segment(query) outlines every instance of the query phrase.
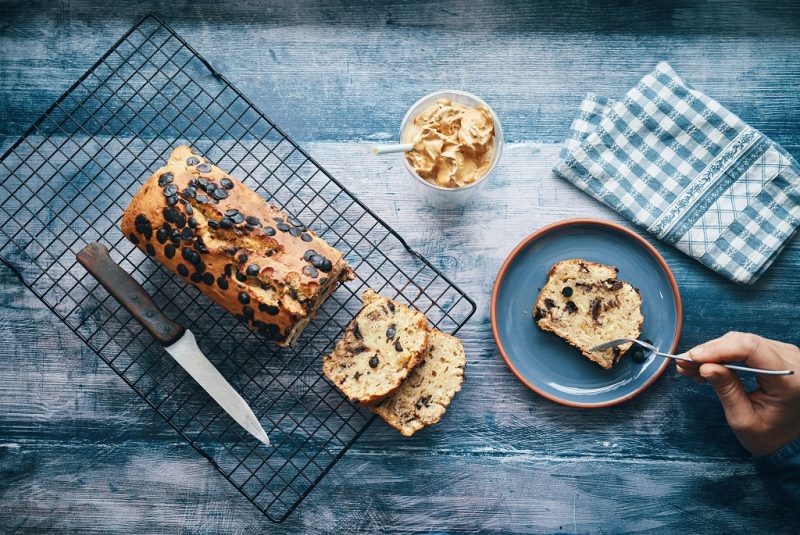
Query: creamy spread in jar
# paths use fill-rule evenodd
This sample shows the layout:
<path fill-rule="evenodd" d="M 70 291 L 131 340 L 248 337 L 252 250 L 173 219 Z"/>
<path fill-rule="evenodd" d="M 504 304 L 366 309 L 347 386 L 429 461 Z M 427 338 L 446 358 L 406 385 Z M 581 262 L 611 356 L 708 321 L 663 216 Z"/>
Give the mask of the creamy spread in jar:
<path fill-rule="evenodd" d="M 493 163 L 495 130 L 493 118 L 489 109 L 484 106 L 472 107 L 454 103 L 449 98 L 440 98 L 434 104 L 427 108 L 409 124 L 403 136 L 405 142 L 413 144 L 413 149 L 405 154 L 410 165 L 420 177 L 437 186 L 448 188 L 457 188 L 476 182 L 488 172 Z"/>

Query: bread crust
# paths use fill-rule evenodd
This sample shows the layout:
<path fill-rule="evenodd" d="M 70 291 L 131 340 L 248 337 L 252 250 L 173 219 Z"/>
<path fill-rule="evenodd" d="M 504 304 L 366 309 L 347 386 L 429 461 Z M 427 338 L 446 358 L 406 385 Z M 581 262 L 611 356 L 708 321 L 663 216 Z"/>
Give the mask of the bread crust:
<path fill-rule="evenodd" d="M 246 322 L 249 327 L 285 346 L 293 342 L 315 314 L 317 309 L 341 282 L 352 279 L 354 275 L 340 252 L 236 179 L 183 145 L 173 150 L 166 165 L 155 172 L 134 196 L 121 218 L 122 233 L 139 248 L 176 273 L 224 308 Z M 306 251 L 312 251 L 320 258 L 313 258 Z"/>

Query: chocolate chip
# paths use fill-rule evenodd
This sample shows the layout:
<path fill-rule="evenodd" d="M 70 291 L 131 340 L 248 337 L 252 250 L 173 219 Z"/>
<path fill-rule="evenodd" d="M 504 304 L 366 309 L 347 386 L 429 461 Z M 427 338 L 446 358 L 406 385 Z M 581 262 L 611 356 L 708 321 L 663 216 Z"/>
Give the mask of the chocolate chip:
<path fill-rule="evenodd" d="M 208 226 L 213 229 L 216 229 L 220 227 L 219 222 L 218 222 L 214 220 L 208 220 Z"/>
<path fill-rule="evenodd" d="M 377 355 L 373 355 L 369 360 L 369 366 L 374 369 L 378 366 L 379 362 Z"/>
<path fill-rule="evenodd" d="M 196 267 L 201 271 L 204 269 L 204 265 L 201 258 L 199 254 L 193 250 L 191 252 L 191 258 L 188 260 Z M 202 270 L 201 266 L 203 266 Z"/>
<path fill-rule="evenodd" d="M 313 238 L 312 237 L 310 234 L 304 232 L 300 234 L 301 239 L 306 242 L 311 242 Z"/>
<path fill-rule="evenodd" d="M 240 282 L 245 282 L 247 281 L 247 277 L 243 274 L 237 271 L 235 274 L 236 279 Z"/>
<path fill-rule="evenodd" d="M 190 166 L 192 166 L 196 165 L 201 162 L 200 161 L 197 157 L 191 156 L 186 160 L 186 164 Z"/>
<path fill-rule="evenodd" d="M 244 227 L 247 231 L 251 231 L 255 230 L 255 227 L 251 225 L 246 223 L 244 226 Z"/>
<path fill-rule="evenodd" d="M 212 182 L 211 184 L 210 182 L 206 188 L 207 193 L 213 195 L 217 188 L 217 186 L 216 184 Z"/>
<path fill-rule="evenodd" d="M 198 283 L 202 281 L 202 275 L 199 273 L 194 273 L 190 276 L 190 280 L 193 282 Z"/>
<path fill-rule="evenodd" d="M 207 173 L 211 171 L 211 165 L 207 163 L 203 163 L 197 166 L 197 170 L 202 173 Z"/>
<path fill-rule="evenodd" d="M 174 257 L 176 253 L 176 249 L 174 245 L 170 244 L 167 244 L 164 248 L 164 253 L 166 257 L 166 258 L 170 259 Z"/>
<path fill-rule="evenodd" d="M 254 318 L 254 311 L 251 307 L 247 306 L 244 306 L 242 310 L 243 314 L 246 319 L 251 320 Z"/>
<path fill-rule="evenodd" d="M 296 228 L 297 227 L 293 227 L 289 229 L 289 234 L 294 237 L 299 237 L 301 233 L 300 229 Z"/>
<path fill-rule="evenodd" d="M 220 178 L 220 183 L 223 188 L 228 189 L 228 190 L 233 189 L 234 185 L 234 183 L 228 178 L 222 178 L 221 180 Z"/>
<path fill-rule="evenodd" d="M 224 268 L 224 272 L 228 277 L 232 276 L 232 265 L 230 264 L 226 264 Z"/>
<path fill-rule="evenodd" d="M 395 304 L 391 301 L 389 301 L 388 300 L 387 305 L 391 313 L 395 313 L 396 309 Z"/>
<path fill-rule="evenodd" d="M 318 275 L 318 270 L 314 267 L 310 265 L 307 265 L 303 267 L 302 272 L 307 276 L 312 278 L 316 278 Z"/>
<path fill-rule="evenodd" d="M 212 194 L 214 198 L 218 200 L 222 200 L 228 197 L 228 193 L 227 190 L 221 188 L 217 188 Z"/>
<path fill-rule="evenodd" d="M 202 276 L 202 282 L 205 284 L 209 286 L 213 286 L 215 280 L 213 274 L 209 272 L 205 272 Z"/>
<path fill-rule="evenodd" d="M 170 196 L 176 195 L 178 191 L 178 188 L 176 184 L 172 183 L 170 183 L 163 188 L 163 192 L 165 196 L 169 197 Z"/>
<path fill-rule="evenodd" d="M 181 231 L 181 236 L 182 240 L 189 242 L 191 242 L 193 238 L 193 233 L 191 228 L 187 227 L 186 227 Z"/>
<path fill-rule="evenodd" d="M 283 232 L 287 232 L 289 231 L 291 227 L 287 224 L 285 222 L 281 221 L 276 224 L 277 229 Z"/>
<path fill-rule="evenodd" d="M 203 261 L 198 256 L 198 260 L 193 265 L 195 269 L 197 272 L 202 274 L 206 271 L 206 267 Z"/>
<path fill-rule="evenodd" d="M 315 250 L 311 249 L 308 249 L 304 254 L 303 258 L 305 261 L 309 261 L 311 258 L 313 256 L 317 254 Z"/>
<path fill-rule="evenodd" d="M 252 216 L 248 216 L 244 219 L 246 220 L 248 224 L 255 226 L 259 226 L 262 224 L 261 223 L 258 217 Z"/>
<path fill-rule="evenodd" d="M 158 242 L 162 244 L 166 242 L 169 238 L 169 234 L 167 230 L 164 227 L 160 228 L 156 231 L 156 238 Z"/>
<path fill-rule="evenodd" d="M 185 226 L 186 222 L 186 218 L 184 214 L 179 212 L 175 221 L 174 222 L 175 226 L 179 229 L 181 229 Z"/>
<path fill-rule="evenodd" d="M 196 229 L 197 225 L 197 221 L 194 217 L 190 217 L 187 222 L 188 226 L 192 229 Z"/>
<path fill-rule="evenodd" d="M 187 202 L 185 207 L 185 211 L 187 215 L 192 215 L 193 213 L 193 209 L 191 205 Z"/>
<path fill-rule="evenodd" d="M 397 340 L 394 346 L 395 350 L 398 352 L 402 352 L 403 350 L 400 340 Z"/>
<path fill-rule="evenodd" d="M 301 222 L 295 218 L 290 217 L 288 218 L 287 219 L 288 223 L 292 225 L 297 227 L 301 227 L 303 226 Z"/>
<path fill-rule="evenodd" d="M 244 216 L 240 213 L 234 214 L 236 215 L 231 216 L 231 218 L 235 224 L 240 224 L 244 222 Z"/>
<path fill-rule="evenodd" d="M 352 330 L 354 337 L 358 340 L 363 340 L 363 336 L 360 330 L 359 324 L 356 322 L 354 322 L 354 326 Z"/>
<path fill-rule="evenodd" d="M 241 252 L 238 257 L 238 261 L 241 263 L 245 263 L 247 261 L 248 257 L 247 253 Z"/>
<path fill-rule="evenodd" d="M 147 254 L 151 256 L 155 256 L 156 252 L 154 247 L 153 244 L 149 243 L 147 243 L 146 246 L 146 250 Z"/>
<path fill-rule="evenodd" d="M 267 236 L 275 236 L 276 232 L 276 231 L 273 227 L 267 226 L 263 228 L 263 230 Z"/>
<path fill-rule="evenodd" d="M 534 320 L 538 321 L 539 320 L 543 318 L 546 314 L 546 312 L 542 309 L 538 307 L 536 307 L 534 311 Z"/>
<path fill-rule="evenodd" d="M 182 258 L 187 261 L 191 261 L 192 255 L 195 254 L 193 250 L 192 249 L 188 247 L 184 247 L 181 251 Z"/>
<path fill-rule="evenodd" d="M 177 229 L 173 229 L 171 235 L 170 234 L 170 239 L 173 243 L 177 245 L 181 243 L 181 233 L 182 232 Z"/>
<path fill-rule="evenodd" d="M 159 186 L 163 187 L 164 186 L 173 182 L 174 177 L 173 173 L 169 172 L 165 172 L 160 175 L 158 181 Z"/>
<path fill-rule="evenodd" d="M 332 264 L 330 260 L 325 258 L 322 264 L 319 269 L 324 272 L 327 273 L 331 271 L 332 269 Z"/>
<path fill-rule="evenodd" d="M 550 298 L 546 298 L 544 301 L 544 303 L 547 309 L 548 309 L 552 308 L 556 306 L 555 302 Z"/>
<path fill-rule="evenodd" d="M 255 277 L 256 275 L 257 277 L 260 272 L 260 268 L 258 265 L 252 264 L 246 268 L 246 271 L 247 275 Z"/>
<path fill-rule="evenodd" d="M 217 278 L 217 283 L 219 287 L 223 290 L 227 290 L 229 288 L 229 284 L 228 281 L 225 277 L 221 276 Z"/>
<path fill-rule="evenodd" d="M 204 205 L 208 203 L 209 201 L 208 197 L 205 195 L 201 194 L 197 194 L 196 197 L 196 201 L 200 204 Z"/>
<path fill-rule="evenodd" d="M 621 281 L 614 279 L 609 279 L 605 281 L 608 286 L 610 291 L 616 291 L 620 290 L 623 286 L 623 284 Z"/>
<path fill-rule="evenodd" d="M 129 240 L 135 245 L 138 245 L 140 240 L 139 239 L 134 233 L 130 233 L 128 236 Z"/>
<path fill-rule="evenodd" d="M 391 324 L 387 330 L 386 333 L 386 337 L 390 340 L 394 339 L 396 335 L 396 324 Z"/>
<path fill-rule="evenodd" d="M 277 315 L 280 313 L 280 309 L 278 306 L 272 305 L 267 305 L 267 307 L 266 312 L 271 315 Z"/>
<path fill-rule="evenodd" d="M 590 307 L 592 320 L 597 321 L 602 310 L 602 300 L 596 298 L 592 300 Z"/>
<path fill-rule="evenodd" d="M 176 195 L 172 195 L 174 196 L 170 196 L 166 197 L 166 204 L 169 206 L 174 206 L 176 205 L 178 201 L 178 196 Z"/>
<path fill-rule="evenodd" d="M 177 272 L 181 275 L 185 277 L 189 275 L 189 271 L 187 267 L 183 264 L 178 264 L 177 268 Z"/>
<path fill-rule="evenodd" d="M 360 373 L 362 372 L 356 371 L 353 376 L 354 380 L 358 381 L 359 379 L 363 374 Z"/>
<path fill-rule="evenodd" d="M 220 221 L 220 227 L 224 229 L 229 229 L 233 227 L 233 220 L 228 217 L 223 217 Z"/>
<path fill-rule="evenodd" d="M 186 188 L 181 192 L 181 196 L 188 199 L 193 199 L 197 197 L 196 188 L 194 187 L 190 186 Z"/>
<path fill-rule="evenodd" d="M 311 256 L 309 260 L 312 265 L 317 268 L 321 269 L 323 264 L 324 264 L 325 258 L 318 254 L 316 254 Z"/>
<path fill-rule="evenodd" d="M 208 186 L 209 185 L 209 181 L 206 177 L 201 177 L 195 180 L 198 187 L 205 190 Z"/>
<path fill-rule="evenodd" d="M 570 314 L 574 313 L 578 311 L 578 308 L 574 302 L 570 300 L 566 302 L 565 306 L 565 310 Z"/>
<path fill-rule="evenodd" d="M 571 297 L 573 293 L 573 289 L 571 287 L 567 286 L 565 286 L 562 290 L 562 295 L 566 297 Z"/>
<path fill-rule="evenodd" d="M 243 304 L 249 304 L 250 300 L 250 299 L 249 295 L 245 292 L 240 292 L 237 297 L 238 301 Z"/>
<path fill-rule="evenodd" d="M 235 209 L 229 209 L 224 212 L 224 215 L 230 217 L 231 217 L 239 213 L 239 210 L 234 208 Z"/>
<path fill-rule="evenodd" d="M 329 280 L 327 277 L 323 277 L 319 279 L 319 283 L 324 286 L 328 281 Z"/>

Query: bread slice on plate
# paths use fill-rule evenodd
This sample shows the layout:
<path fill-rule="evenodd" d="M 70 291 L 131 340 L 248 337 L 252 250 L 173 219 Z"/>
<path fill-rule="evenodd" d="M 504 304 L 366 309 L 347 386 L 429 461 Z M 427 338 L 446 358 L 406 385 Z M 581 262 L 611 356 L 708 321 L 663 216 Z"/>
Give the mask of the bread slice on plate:
<path fill-rule="evenodd" d="M 410 436 L 420 429 L 438 422 L 444 414 L 448 405 L 454 396 L 461 388 L 466 360 L 461 341 L 457 338 L 432 329 L 429 334 L 429 346 L 425 357 L 395 392 L 371 409 L 404 436 Z"/>
<path fill-rule="evenodd" d="M 367 406 L 377 403 L 399 388 L 402 382 L 416 365 L 424 358 L 428 347 L 428 326 L 426 317 L 421 313 L 367 289 L 362 296 L 364 307 L 350 323 L 332 353 L 323 360 L 323 372 L 330 381 L 352 401 Z"/>
<path fill-rule="evenodd" d="M 589 348 L 614 339 L 623 338 L 639 338 L 643 323 L 641 310 L 642 300 L 637 288 L 617 278 L 618 270 L 614 267 L 579 259 L 571 259 L 559 262 L 552 267 L 548 273 L 546 282 L 539 295 L 533 310 L 533 317 L 538 327 L 557 335 L 581 351 L 584 356 L 606 369 L 617 363 L 629 348 L 630 343 L 600 352 L 590 352 Z"/>

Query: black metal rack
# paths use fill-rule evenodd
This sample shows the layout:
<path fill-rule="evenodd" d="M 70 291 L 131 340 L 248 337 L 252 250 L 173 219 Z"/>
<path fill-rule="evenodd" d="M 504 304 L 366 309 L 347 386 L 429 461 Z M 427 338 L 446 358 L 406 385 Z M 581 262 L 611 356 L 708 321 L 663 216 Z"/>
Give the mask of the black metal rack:
<path fill-rule="evenodd" d="M 454 334 L 474 313 L 476 304 L 341 185 L 156 15 L 147 15 L 131 28 L 0 157 L 0 259 L 72 330 L 229 481 L 272 521 L 283 522 L 376 417 L 349 404 L 322 376 L 320 356 L 331 350 L 340 333 L 360 307 L 359 295 L 367 286 L 423 310 L 435 327 Z M 178 143 L 187 143 L 313 230 L 345 254 L 358 279 L 340 288 L 325 304 L 293 348 L 278 349 L 129 243 L 121 234 L 117 224 L 132 195 Z M 264 447 L 237 426 L 75 260 L 75 253 L 92 239 L 108 244 L 113 258 L 143 285 L 167 315 L 193 330 L 203 351 L 252 407 L 272 439 L 272 446 Z"/>

